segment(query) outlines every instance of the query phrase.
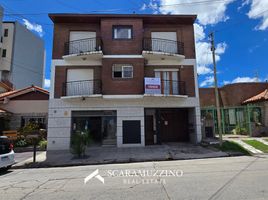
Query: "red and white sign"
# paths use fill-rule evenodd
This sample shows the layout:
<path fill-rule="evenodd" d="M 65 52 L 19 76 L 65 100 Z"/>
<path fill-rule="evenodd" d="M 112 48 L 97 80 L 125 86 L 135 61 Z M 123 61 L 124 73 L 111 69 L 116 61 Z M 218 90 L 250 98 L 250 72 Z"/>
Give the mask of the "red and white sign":
<path fill-rule="evenodd" d="M 161 82 L 160 78 L 144 78 L 145 86 L 145 94 L 161 94 Z"/>

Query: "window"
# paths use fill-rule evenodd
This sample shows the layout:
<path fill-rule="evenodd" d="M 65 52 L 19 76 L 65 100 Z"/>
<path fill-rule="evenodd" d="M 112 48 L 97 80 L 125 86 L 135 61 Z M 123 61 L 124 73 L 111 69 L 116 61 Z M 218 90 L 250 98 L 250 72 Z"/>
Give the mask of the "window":
<path fill-rule="evenodd" d="M 6 57 L 6 49 L 3 49 L 2 53 L 2 57 Z"/>
<path fill-rule="evenodd" d="M 113 66 L 113 78 L 133 78 L 133 66 L 129 65 L 125 65 L 117 64 Z"/>
<path fill-rule="evenodd" d="M 4 29 L 4 37 L 8 37 L 8 29 Z"/>
<path fill-rule="evenodd" d="M 113 38 L 116 39 L 132 39 L 132 26 L 114 26 L 113 29 Z"/>
<path fill-rule="evenodd" d="M 21 118 L 21 127 L 23 127 L 30 123 L 33 123 L 38 124 L 39 128 L 44 129 L 46 129 L 46 118 L 41 116 L 36 116 L 38 117 L 32 116 L 24 116 L 22 117 Z"/>

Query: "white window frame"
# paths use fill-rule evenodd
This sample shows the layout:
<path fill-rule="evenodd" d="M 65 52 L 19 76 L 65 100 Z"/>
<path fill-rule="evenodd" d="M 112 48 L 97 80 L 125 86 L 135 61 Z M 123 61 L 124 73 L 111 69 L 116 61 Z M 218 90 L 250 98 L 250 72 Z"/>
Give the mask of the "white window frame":
<path fill-rule="evenodd" d="M 133 66 L 129 64 L 114 64 L 113 67 L 112 73 L 112 77 L 115 79 L 119 79 L 121 78 L 125 79 L 129 79 L 133 78 Z M 119 67 L 120 66 L 121 68 L 121 77 L 114 77 L 115 67 Z M 125 76 L 125 72 L 128 71 L 124 69 L 128 69 L 126 68 L 131 68 L 131 77 L 129 77 Z"/>
<path fill-rule="evenodd" d="M 124 40 L 128 40 L 132 39 L 132 32 L 133 30 L 131 26 L 114 26 L 113 29 L 113 39 Z M 117 31 L 119 30 L 117 29 L 128 29 L 128 37 L 126 38 L 122 38 L 118 37 Z"/>

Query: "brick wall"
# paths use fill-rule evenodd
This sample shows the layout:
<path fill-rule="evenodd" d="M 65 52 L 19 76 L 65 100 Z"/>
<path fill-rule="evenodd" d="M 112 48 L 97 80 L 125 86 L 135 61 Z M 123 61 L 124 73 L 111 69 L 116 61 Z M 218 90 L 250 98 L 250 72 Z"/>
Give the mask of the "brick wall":
<path fill-rule="evenodd" d="M 119 19 L 121 20 L 115 19 L 102 19 L 101 22 L 101 32 L 102 40 L 104 48 L 103 47 L 104 54 L 110 55 L 123 54 L 141 54 L 142 49 L 143 27 L 142 19 Z M 128 25 L 132 26 L 132 30 L 133 38 L 124 40 L 120 39 L 120 40 L 113 39 L 113 26 L 115 25 Z"/>
<path fill-rule="evenodd" d="M 104 59 L 103 60 L 102 73 L 102 77 L 103 85 L 102 83 L 103 94 L 105 95 L 110 94 L 108 95 L 118 94 L 116 95 L 123 94 L 143 94 L 144 88 L 143 90 L 144 66 L 144 60 L 143 58 L 135 59 L 111 59 L 106 58 Z M 112 77 L 112 68 L 113 64 L 131 64 L 133 67 L 133 78 L 129 79 L 125 79 L 115 78 Z"/>
<path fill-rule="evenodd" d="M 223 87 L 219 89 L 220 95 L 220 102 L 221 106 L 240 106 L 243 101 L 262 92 L 266 89 L 268 88 L 268 83 L 237 83 L 235 84 L 230 84 Z M 215 93 L 214 88 L 201 88 L 199 89 L 200 97 L 200 103 L 201 107 L 215 106 L 216 105 L 215 100 Z"/>

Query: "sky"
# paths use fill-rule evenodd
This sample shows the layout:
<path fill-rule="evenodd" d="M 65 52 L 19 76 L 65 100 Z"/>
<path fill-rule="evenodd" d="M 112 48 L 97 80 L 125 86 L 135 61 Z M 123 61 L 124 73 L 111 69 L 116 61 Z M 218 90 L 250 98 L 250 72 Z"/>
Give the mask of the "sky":
<path fill-rule="evenodd" d="M 50 72 L 53 36 L 53 23 L 48 17 L 48 13 L 107 13 L 130 14 L 134 13 L 139 14 L 197 14 L 197 19 L 194 25 L 195 31 L 196 48 L 198 79 L 200 87 L 212 87 L 214 83 L 213 74 L 212 58 L 209 34 L 214 31 L 215 39 L 217 68 L 218 82 L 220 86 L 227 84 L 241 82 L 247 82 L 268 81 L 268 64 L 267 60 L 268 54 L 268 0 L 127 0 L 33 0 L 0 0 L 0 4 L 4 9 L 4 20 L 19 21 L 35 34 L 42 38 L 45 44 L 46 54 L 45 87 L 49 89 L 50 83 Z"/>

